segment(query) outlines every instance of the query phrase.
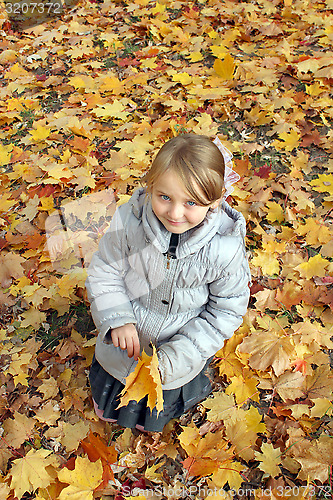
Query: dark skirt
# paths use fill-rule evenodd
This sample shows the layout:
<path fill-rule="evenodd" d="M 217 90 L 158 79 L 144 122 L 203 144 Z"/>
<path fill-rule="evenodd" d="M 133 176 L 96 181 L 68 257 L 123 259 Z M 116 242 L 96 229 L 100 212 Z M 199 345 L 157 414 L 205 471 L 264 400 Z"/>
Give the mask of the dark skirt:
<path fill-rule="evenodd" d="M 145 431 L 161 432 L 166 424 L 173 418 L 177 418 L 208 396 L 212 390 L 211 382 L 205 373 L 209 364 L 212 359 L 208 360 L 202 371 L 192 380 L 180 388 L 169 390 L 163 390 L 163 410 L 157 415 L 156 407 L 152 411 L 147 406 L 147 396 L 138 402 L 131 400 L 127 406 L 116 409 L 120 401 L 119 397 L 120 393 L 124 387 L 122 383 L 106 372 L 94 357 L 89 374 L 89 378 L 93 399 L 99 410 L 103 412 L 103 418 L 116 420 L 121 427 L 135 428 L 137 425 L 143 427 Z"/>

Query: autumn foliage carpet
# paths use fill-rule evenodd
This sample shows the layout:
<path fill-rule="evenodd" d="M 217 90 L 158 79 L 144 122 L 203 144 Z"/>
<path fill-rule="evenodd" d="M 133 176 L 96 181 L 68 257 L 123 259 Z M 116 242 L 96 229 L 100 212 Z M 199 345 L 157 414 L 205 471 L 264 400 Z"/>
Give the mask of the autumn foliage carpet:
<path fill-rule="evenodd" d="M 1 7 L 0 76 L 0 246 L 1 367 L 0 408 L 0 499 L 88 500 L 131 497 L 146 498 L 287 499 L 332 498 L 333 426 L 331 350 L 333 330 L 332 132 L 333 32 L 332 0 L 281 0 L 118 1 L 83 0 L 61 16 L 23 30 L 7 17 L 8 4 Z M 94 415 L 87 377 L 96 338 L 84 290 L 85 268 L 118 203 L 126 202 L 159 147 L 171 136 L 187 131 L 216 136 L 233 152 L 235 168 L 241 177 L 229 202 L 247 218 L 247 242 L 253 280 L 250 308 L 241 328 L 216 356 L 213 395 L 181 419 L 171 422 L 161 435 L 135 432 L 99 422 Z"/>

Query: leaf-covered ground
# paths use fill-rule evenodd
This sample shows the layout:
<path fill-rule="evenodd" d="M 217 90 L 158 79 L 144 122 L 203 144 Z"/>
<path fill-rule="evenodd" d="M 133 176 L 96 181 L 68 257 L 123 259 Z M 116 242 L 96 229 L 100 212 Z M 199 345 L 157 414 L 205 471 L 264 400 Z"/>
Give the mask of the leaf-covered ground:
<path fill-rule="evenodd" d="M 155 499 L 200 498 L 277 499 L 332 498 L 333 426 L 331 353 L 333 329 L 332 133 L 333 31 L 332 0 L 171 1 L 138 0 L 131 2 L 85 0 L 56 19 L 19 31 L 6 4 L 1 11 L 0 161 L 1 171 L 0 204 L 1 391 L 0 499 L 63 500 L 138 496 Z M 84 290 L 85 268 L 118 203 L 126 201 L 150 163 L 155 151 L 169 138 L 185 130 L 216 136 L 234 153 L 234 164 L 241 178 L 229 202 L 248 219 L 248 245 L 253 281 L 250 307 L 242 327 L 216 356 L 213 396 L 185 416 L 169 424 L 162 435 L 143 434 L 102 423 L 94 415 L 87 377 L 96 338 Z"/>

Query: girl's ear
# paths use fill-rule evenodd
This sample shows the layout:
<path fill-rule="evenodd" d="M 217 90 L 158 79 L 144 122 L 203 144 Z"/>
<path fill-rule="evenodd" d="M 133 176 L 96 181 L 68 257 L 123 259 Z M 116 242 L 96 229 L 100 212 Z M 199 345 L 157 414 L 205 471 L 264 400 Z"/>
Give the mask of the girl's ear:
<path fill-rule="evenodd" d="M 222 199 L 222 197 L 220 198 L 219 199 L 214 201 L 211 205 L 210 208 L 212 209 L 216 209 L 220 203 Z"/>
<path fill-rule="evenodd" d="M 214 201 L 210 207 L 212 209 L 216 209 L 219 205 L 221 203 L 221 199 L 222 200 L 226 190 L 224 189 L 223 188 L 222 194 L 220 198 Z"/>

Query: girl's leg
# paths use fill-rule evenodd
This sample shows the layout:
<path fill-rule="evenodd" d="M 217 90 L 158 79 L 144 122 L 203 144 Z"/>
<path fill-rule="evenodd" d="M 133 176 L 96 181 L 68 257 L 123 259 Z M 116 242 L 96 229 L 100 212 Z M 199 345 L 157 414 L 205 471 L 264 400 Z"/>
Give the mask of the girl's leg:
<path fill-rule="evenodd" d="M 103 417 L 103 411 L 99 409 L 97 403 L 93 400 L 95 412 L 98 417 L 102 420 L 111 423 L 116 423 L 117 421 L 113 419 Z"/>
<path fill-rule="evenodd" d="M 113 419 L 103 417 L 103 411 L 99 409 L 97 403 L 93 400 L 95 412 L 98 417 L 102 420 L 111 423 L 115 423 L 118 421 Z M 149 432 L 144 429 L 144 427 L 140 425 L 136 425 L 136 429 L 137 429 L 142 432 L 147 433 L 145 432 Z"/>
<path fill-rule="evenodd" d="M 141 432 L 145 432 L 143 433 L 149 432 L 145 430 L 143 426 L 137 424 L 135 427 Z"/>

